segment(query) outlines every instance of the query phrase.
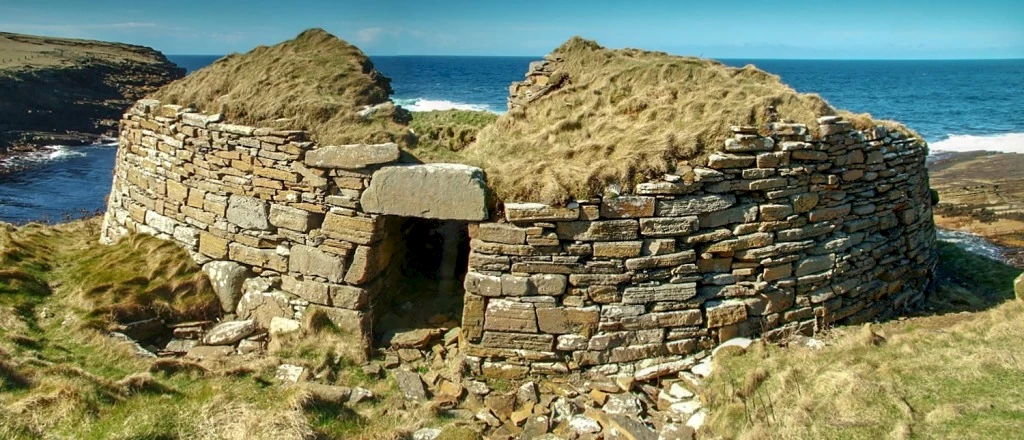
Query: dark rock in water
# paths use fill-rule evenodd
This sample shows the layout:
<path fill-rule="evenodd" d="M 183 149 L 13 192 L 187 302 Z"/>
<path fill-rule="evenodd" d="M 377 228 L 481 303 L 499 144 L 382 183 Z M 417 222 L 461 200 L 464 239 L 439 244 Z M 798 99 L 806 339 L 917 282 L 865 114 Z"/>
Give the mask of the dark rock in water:
<path fill-rule="evenodd" d="M 132 103 L 168 83 L 184 76 L 184 71 L 166 59 L 160 52 L 146 47 L 106 42 L 42 37 L 0 32 L 0 48 L 7 54 L 22 55 L 21 59 L 0 59 L 0 142 L 0 158 L 16 148 L 22 151 L 37 146 L 57 144 L 78 145 L 93 143 L 101 135 L 116 135 L 118 119 Z"/>

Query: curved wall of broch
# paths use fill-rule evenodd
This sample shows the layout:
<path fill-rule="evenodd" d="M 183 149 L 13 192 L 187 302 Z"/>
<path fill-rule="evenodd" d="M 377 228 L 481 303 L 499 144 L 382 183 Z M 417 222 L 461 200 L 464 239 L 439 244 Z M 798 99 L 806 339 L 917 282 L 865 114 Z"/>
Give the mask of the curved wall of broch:
<path fill-rule="evenodd" d="M 511 378 L 534 374 L 561 374 L 580 371 L 653 377 L 689 366 L 691 356 L 733 337 L 755 335 L 776 339 L 795 333 L 809 333 L 834 323 L 855 323 L 896 314 L 920 301 L 930 284 L 936 259 L 931 197 L 925 165 L 927 145 L 881 126 L 864 133 L 837 117 L 825 117 L 814 137 L 805 125 L 772 123 L 765 138 L 752 127 L 736 127 L 723 152 L 710 155 L 706 165 L 637 186 L 631 195 L 573 202 L 567 206 L 506 203 L 501 221 L 470 223 L 471 246 L 462 327 L 462 344 L 471 372 Z M 260 283 L 245 283 L 265 303 L 278 304 L 270 314 L 238 304 L 239 318 L 300 317 L 314 308 L 370 345 L 374 299 L 388 288 L 389 268 L 403 241 L 390 216 L 366 213 L 358 203 L 376 171 L 393 164 L 399 156 L 396 145 L 316 146 L 304 134 L 226 124 L 219 117 L 143 100 L 124 115 L 114 180 L 102 237 L 108 243 L 134 230 L 181 243 L 201 263 L 224 260 L 242 263 Z"/>

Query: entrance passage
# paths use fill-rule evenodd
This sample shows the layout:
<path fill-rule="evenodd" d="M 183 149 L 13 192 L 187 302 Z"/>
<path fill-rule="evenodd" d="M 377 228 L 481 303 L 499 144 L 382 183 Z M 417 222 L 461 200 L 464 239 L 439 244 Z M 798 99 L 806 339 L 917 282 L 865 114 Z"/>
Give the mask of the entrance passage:
<path fill-rule="evenodd" d="M 413 218 L 401 218 L 400 234 L 392 260 L 387 289 L 381 293 L 379 302 L 375 306 L 377 321 L 374 326 L 378 347 L 381 338 L 399 329 L 430 328 L 449 328 L 458 326 L 462 315 L 463 295 L 463 281 L 468 268 L 469 242 L 467 222 Z"/>

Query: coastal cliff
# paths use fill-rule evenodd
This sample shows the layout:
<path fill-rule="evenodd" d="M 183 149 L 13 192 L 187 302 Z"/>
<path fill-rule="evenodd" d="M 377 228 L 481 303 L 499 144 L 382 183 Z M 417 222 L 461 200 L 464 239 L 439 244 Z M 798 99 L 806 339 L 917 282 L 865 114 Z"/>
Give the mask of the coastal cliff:
<path fill-rule="evenodd" d="M 0 32 L 0 157 L 46 144 L 81 144 L 91 142 L 103 135 L 114 135 L 121 115 L 132 103 L 170 81 L 184 76 L 184 70 L 171 63 L 163 54 L 151 48 L 126 44 L 25 35 Z"/>

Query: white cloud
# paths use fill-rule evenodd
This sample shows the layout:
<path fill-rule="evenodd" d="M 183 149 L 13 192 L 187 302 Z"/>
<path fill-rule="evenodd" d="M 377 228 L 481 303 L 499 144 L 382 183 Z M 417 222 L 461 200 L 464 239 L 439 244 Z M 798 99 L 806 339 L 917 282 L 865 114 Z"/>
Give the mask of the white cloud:
<path fill-rule="evenodd" d="M 385 28 L 381 27 L 371 27 L 358 30 L 356 37 L 359 42 L 364 43 L 371 43 L 377 40 L 380 36 L 386 32 L 391 33 L 394 31 L 388 32 Z"/>

